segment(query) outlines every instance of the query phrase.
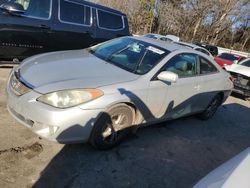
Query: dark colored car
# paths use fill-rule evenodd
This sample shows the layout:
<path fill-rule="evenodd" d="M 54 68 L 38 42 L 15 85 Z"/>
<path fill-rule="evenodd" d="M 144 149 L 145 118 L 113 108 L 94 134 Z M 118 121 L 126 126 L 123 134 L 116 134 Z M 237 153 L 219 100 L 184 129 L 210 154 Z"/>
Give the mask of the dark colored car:
<path fill-rule="evenodd" d="M 215 57 L 214 59 L 223 69 L 225 66 L 226 65 L 230 65 L 234 63 L 238 63 L 244 60 L 245 58 L 246 60 L 246 57 L 234 54 L 226 53 L 221 53 L 221 54 Z"/>
<path fill-rule="evenodd" d="M 218 48 L 215 46 L 204 43 L 200 43 L 196 42 L 197 43 L 193 43 L 208 50 L 213 56 L 217 56 L 218 54 Z"/>
<path fill-rule="evenodd" d="M 93 3 L 81 0 L 0 0 L 0 60 L 11 60 L 15 58 L 22 60 L 27 57 L 45 52 L 86 48 L 92 45 L 114 38 L 129 35 L 129 30 L 127 16 L 121 12 L 116 10 Z"/>

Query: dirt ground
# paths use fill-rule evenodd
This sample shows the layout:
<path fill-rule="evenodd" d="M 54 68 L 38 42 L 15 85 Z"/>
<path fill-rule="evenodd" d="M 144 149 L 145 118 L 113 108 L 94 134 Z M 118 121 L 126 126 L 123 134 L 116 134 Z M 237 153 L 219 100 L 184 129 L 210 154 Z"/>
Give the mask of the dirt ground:
<path fill-rule="evenodd" d="M 0 188 L 45 187 L 47 188 L 68 187 L 106 187 L 110 188 L 115 187 L 140 187 L 145 188 L 156 187 L 173 188 L 178 187 L 182 188 L 191 187 L 201 178 L 216 167 L 250 146 L 250 119 L 249 112 L 250 102 L 236 97 L 230 97 L 222 107 L 220 107 L 214 118 L 208 121 L 197 120 L 194 116 L 145 128 L 139 130 L 137 134 L 130 137 L 118 147 L 108 151 L 99 151 L 95 150 L 86 144 L 70 145 L 62 145 L 39 139 L 37 136 L 15 121 L 8 113 L 6 107 L 5 84 L 11 68 L 0 65 L 0 180 Z"/>

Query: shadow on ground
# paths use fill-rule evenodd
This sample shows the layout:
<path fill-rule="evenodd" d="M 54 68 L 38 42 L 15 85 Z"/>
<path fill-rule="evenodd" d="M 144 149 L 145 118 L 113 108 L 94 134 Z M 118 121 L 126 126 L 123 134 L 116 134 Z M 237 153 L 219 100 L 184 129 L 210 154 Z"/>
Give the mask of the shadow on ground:
<path fill-rule="evenodd" d="M 43 171 L 40 178 L 34 185 L 34 187 L 109 187 L 107 188 L 116 187 L 181 187 L 191 187 L 200 179 L 216 167 L 234 156 L 250 146 L 250 142 L 249 138 L 250 132 L 250 125 L 249 108 L 238 104 L 227 104 L 220 108 L 214 118 L 208 121 L 200 121 L 193 117 L 185 118 L 140 129 L 136 135 L 131 136 L 118 147 L 108 151 L 98 151 L 87 145 L 67 145 L 53 158 L 49 164 Z M 234 112 L 240 112 L 239 114 Z"/>

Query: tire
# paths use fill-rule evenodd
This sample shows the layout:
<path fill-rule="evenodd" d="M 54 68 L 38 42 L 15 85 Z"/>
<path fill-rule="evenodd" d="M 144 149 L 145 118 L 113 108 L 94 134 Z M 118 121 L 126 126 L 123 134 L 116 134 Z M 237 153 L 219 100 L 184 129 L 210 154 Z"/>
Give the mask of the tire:
<path fill-rule="evenodd" d="M 218 108 L 221 104 L 222 103 L 222 99 L 221 95 L 216 95 L 209 104 L 207 108 L 202 113 L 198 115 L 198 118 L 202 120 L 207 120 L 213 117 Z"/>
<path fill-rule="evenodd" d="M 133 109 L 128 106 L 124 104 L 120 104 L 113 107 L 109 110 L 107 112 L 103 112 L 95 124 L 91 134 L 90 141 L 91 145 L 96 148 L 101 150 L 110 149 L 119 144 L 130 131 L 130 128 L 133 123 L 134 117 L 134 113 Z"/>

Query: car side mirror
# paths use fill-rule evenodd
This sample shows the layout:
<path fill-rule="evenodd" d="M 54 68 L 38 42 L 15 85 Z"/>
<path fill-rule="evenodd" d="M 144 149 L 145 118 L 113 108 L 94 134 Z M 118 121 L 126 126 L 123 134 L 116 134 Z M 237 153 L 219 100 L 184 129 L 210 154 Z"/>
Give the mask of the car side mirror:
<path fill-rule="evenodd" d="M 1 9 L 11 14 L 21 14 L 25 13 L 25 12 L 24 8 L 21 4 L 12 2 L 8 2 L 6 3 L 2 3 L 4 4 L 0 5 L 0 9 Z"/>
<path fill-rule="evenodd" d="M 164 71 L 160 73 L 157 77 L 159 80 L 168 82 L 173 83 L 177 82 L 178 78 L 178 75 L 175 73 L 168 71 Z"/>

